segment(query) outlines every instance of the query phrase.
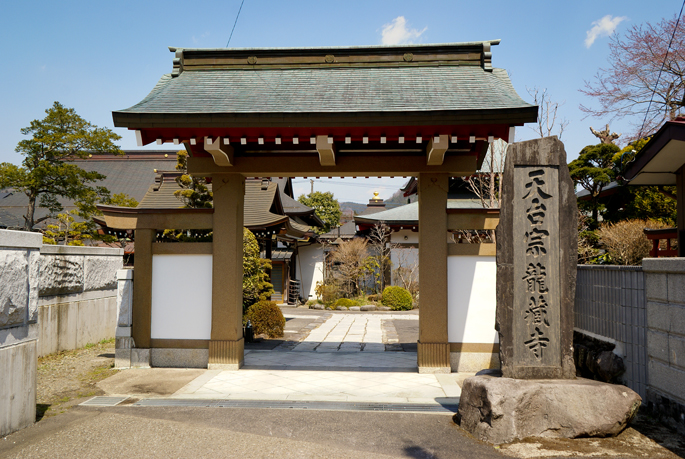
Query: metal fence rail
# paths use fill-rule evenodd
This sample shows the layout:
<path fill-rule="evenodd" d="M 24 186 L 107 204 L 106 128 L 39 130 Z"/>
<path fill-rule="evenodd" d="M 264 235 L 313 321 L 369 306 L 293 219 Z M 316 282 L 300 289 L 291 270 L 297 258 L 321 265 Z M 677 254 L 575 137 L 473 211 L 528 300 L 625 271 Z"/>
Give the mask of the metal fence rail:
<path fill-rule="evenodd" d="M 578 265 L 575 307 L 575 330 L 615 343 L 626 364 L 626 372 L 623 377 L 625 384 L 644 398 L 647 380 L 646 318 L 644 276 L 641 266 L 614 266 Z"/>

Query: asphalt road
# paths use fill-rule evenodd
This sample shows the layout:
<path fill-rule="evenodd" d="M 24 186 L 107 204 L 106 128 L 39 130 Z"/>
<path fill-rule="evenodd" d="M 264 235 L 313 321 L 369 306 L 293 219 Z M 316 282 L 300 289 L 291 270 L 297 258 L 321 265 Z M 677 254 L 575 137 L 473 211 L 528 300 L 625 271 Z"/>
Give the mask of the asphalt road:
<path fill-rule="evenodd" d="M 359 412 L 210 408 L 157 408 L 123 406 L 110 408 L 77 407 L 61 415 L 50 418 L 0 440 L 0 457 L 7 458 L 155 458 L 385 458 L 502 458 L 492 447 L 471 438 L 456 426 L 449 415 L 373 412 Z"/>

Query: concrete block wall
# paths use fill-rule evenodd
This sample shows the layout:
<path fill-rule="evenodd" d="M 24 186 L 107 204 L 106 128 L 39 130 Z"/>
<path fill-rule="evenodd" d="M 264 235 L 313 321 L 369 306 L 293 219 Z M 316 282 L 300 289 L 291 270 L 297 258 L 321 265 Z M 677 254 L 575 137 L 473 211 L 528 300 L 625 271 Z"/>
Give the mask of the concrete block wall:
<path fill-rule="evenodd" d="M 39 252 L 42 242 L 42 234 L 14 231 L 0 230 L 0 437 L 32 424 L 35 420 L 36 400 L 36 369 L 38 328 L 37 324 L 38 316 L 38 286 Z"/>
<path fill-rule="evenodd" d="M 41 356 L 65 350 L 81 348 L 90 343 L 96 343 L 104 339 L 114 338 L 116 329 L 117 313 L 117 271 L 123 267 L 123 250 L 111 248 L 60 246 L 45 245 L 41 249 L 38 300 L 38 320 L 39 330 L 38 355 Z"/>
<path fill-rule="evenodd" d="M 626 372 L 623 376 L 624 384 L 636 392 L 644 399 L 646 394 L 647 384 L 647 328 L 644 272 L 640 266 L 615 266 L 579 265 L 577 271 L 576 294 L 574 309 L 575 330 L 584 334 L 616 345 L 614 352 L 623 359 L 626 366 Z"/>
<path fill-rule="evenodd" d="M 678 422 L 685 423 L 685 258 L 655 258 L 644 259 L 642 265 L 645 276 L 648 333 L 647 337 L 648 369 L 647 401 L 650 408 L 656 412 L 674 419 Z"/>

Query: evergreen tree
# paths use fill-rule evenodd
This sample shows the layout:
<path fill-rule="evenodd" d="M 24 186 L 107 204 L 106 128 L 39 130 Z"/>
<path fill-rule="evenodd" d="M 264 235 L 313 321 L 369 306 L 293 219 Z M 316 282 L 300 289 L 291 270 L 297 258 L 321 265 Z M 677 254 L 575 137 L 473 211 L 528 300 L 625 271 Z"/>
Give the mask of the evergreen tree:
<path fill-rule="evenodd" d="M 8 163 L 0 163 L 0 189 L 9 188 L 25 194 L 29 200 L 25 217 L 24 230 L 31 231 L 34 225 L 50 217 L 44 217 L 37 220 L 34 217 L 37 206 L 47 208 L 52 216 L 64 209 L 59 201 L 60 197 L 70 199 L 76 202 L 78 215 L 83 218 L 87 218 L 94 213 L 96 204 L 108 198 L 109 194 L 107 188 L 90 185 L 106 177 L 98 172 L 88 172 L 77 166 L 69 163 L 67 159 L 85 158 L 93 154 L 124 154 L 113 142 L 121 138 L 109 129 L 96 127 L 82 118 L 72 109 L 63 107 L 59 102 L 55 102 L 52 107 L 46 110 L 46 118 L 32 121 L 29 127 L 21 129 L 21 133 L 32 137 L 18 142 L 16 151 L 24 156 L 21 167 Z"/>

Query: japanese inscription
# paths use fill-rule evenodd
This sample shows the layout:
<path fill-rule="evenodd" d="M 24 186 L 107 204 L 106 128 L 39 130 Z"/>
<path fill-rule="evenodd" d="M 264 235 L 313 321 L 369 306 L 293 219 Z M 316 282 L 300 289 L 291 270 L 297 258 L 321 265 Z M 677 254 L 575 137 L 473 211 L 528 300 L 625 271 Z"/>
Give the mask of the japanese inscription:
<path fill-rule="evenodd" d="M 535 366 L 546 365 L 558 360 L 558 353 L 553 345 L 558 339 L 559 302 L 558 295 L 558 202 L 554 188 L 558 172 L 556 168 L 548 166 L 520 166 L 515 168 L 514 225 L 514 234 L 520 235 L 515 247 L 515 299 L 519 306 L 515 308 L 515 353 L 517 362 L 524 365 Z"/>

